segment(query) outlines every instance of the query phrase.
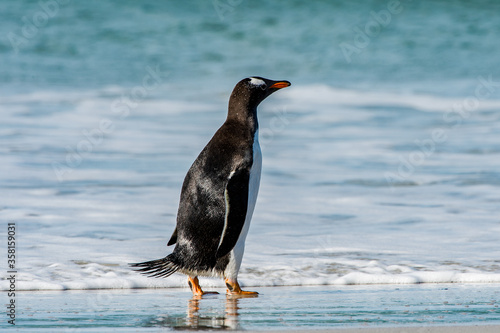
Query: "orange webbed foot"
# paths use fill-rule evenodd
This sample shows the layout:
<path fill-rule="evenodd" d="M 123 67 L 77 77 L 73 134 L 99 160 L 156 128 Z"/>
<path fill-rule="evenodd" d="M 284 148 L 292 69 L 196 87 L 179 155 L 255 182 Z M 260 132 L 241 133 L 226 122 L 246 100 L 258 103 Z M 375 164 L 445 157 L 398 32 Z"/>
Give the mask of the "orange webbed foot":
<path fill-rule="evenodd" d="M 231 279 L 225 278 L 225 282 L 227 289 L 227 295 L 233 296 L 244 297 L 256 297 L 258 296 L 258 292 L 250 291 L 243 291 L 239 285 L 239 284 L 236 279 Z"/>
<path fill-rule="evenodd" d="M 192 292 L 194 297 L 200 297 L 204 295 L 220 294 L 218 292 L 212 291 L 208 291 L 206 292 L 202 290 L 200 284 L 199 286 L 199 281 L 197 277 L 196 276 L 194 277 L 188 277 L 188 284 Z"/>

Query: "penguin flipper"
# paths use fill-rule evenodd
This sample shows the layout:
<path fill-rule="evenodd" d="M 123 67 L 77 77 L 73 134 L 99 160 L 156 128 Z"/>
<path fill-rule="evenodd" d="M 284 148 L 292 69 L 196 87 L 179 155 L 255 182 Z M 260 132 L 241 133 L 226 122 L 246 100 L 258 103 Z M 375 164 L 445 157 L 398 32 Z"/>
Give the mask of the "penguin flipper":
<path fill-rule="evenodd" d="M 167 246 L 169 246 L 175 244 L 177 241 L 177 227 L 176 227 L 170 239 L 167 244 Z"/>
<path fill-rule="evenodd" d="M 233 249 L 237 242 L 244 225 L 248 207 L 249 187 L 250 171 L 246 168 L 241 168 L 232 173 L 229 179 L 224 192 L 226 207 L 226 211 L 223 231 L 216 254 L 216 258 L 222 257 L 229 253 Z"/>

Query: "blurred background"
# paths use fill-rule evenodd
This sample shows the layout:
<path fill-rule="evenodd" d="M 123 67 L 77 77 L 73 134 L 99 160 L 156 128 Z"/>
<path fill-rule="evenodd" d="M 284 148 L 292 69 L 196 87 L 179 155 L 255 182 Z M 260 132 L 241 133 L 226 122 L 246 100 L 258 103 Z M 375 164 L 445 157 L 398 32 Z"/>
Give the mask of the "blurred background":
<path fill-rule="evenodd" d="M 453 95 L 467 93 L 474 88 L 476 76 L 490 74 L 498 78 L 497 56 L 500 27 L 498 16 L 500 4 L 496 1 L 404 1 L 259 1 L 225 0 L 178 2 L 174 1 L 88 1 L 84 3 L 73 1 L 31 1 L 2 2 L 2 37 L 0 47 L 2 62 L 0 81 L 3 91 L 70 88 L 85 89 L 109 86 L 134 86 L 141 80 L 146 66 L 159 65 L 162 70 L 169 73 L 167 83 L 177 87 L 203 89 L 207 86 L 222 91 L 232 88 L 234 82 L 245 76 L 262 74 L 272 77 L 286 77 L 298 84 L 326 84 L 337 87 L 422 91 L 429 93 Z"/>

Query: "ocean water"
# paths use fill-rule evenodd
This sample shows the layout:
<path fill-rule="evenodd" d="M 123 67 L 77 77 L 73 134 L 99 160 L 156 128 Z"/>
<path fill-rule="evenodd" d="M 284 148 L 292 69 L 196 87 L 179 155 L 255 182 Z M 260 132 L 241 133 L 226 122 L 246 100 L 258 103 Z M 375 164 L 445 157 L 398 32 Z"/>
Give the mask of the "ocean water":
<path fill-rule="evenodd" d="M 175 275 L 166 279 L 147 278 L 131 270 L 127 264 L 163 257 L 172 250 L 165 245 L 174 229 L 181 184 L 189 166 L 225 118 L 228 97 L 237 80 L 254 75 L 292 81 L 292 86 L 273 95 L 259 107 L 263 168 L 260 192 L 239 277 L 244 287 L 257 289 L 264 286 L 448 283 L 500 283 L 500 130 L 499 3 L 492 1 L 370 1 L 198 1 L 188 3 L 141 1 L 23 1 L 1 5 L 0 74 L 0 216 L 6 232 L 8 222 L 16 225 L 16 289 L 21 290 L 117 289 L 187 286 L 185 276 Z M 203 287 L 223 287 L 222 280 L 200 279 Z M 0 283 L 2 290 L 10 289 L 6 276 Z M 6 258 L 1 265 L 8 270 Z"/>

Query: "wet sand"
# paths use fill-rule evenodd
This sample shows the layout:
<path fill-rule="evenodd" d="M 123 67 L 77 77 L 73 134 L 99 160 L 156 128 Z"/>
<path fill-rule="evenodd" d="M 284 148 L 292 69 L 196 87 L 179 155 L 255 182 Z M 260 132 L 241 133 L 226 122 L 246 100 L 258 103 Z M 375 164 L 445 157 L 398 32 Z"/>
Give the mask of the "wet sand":
<path fill-rule="evenodd" d="M 434 333 L 461 332 L 499 332 L 500 318 L 500 286 L 495 284 L 445 284 L 423 285 L 338 286 L 314 286 L 247 288 L 261 293 L 255 298 L 226 297 L 224 289 L 216 289 L 220 294 L 207 296 L 200 299 L 193 299 L 188 289 L 89 290 L 77 291 L 29 291 L 16 293 L 16 328 L 20 329 L 77 332 L 82 331 L 108 331 L 117 328 L 121 331 L 154 332 L 166 330 L 181 330 L 288 331 L 292 330 L 322 332 L 327 330 L 333 332 L 430 332 Z M 0 329 L 9 326 L 5 319 L 0 325 Z"/>

